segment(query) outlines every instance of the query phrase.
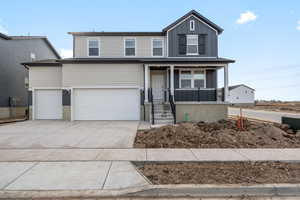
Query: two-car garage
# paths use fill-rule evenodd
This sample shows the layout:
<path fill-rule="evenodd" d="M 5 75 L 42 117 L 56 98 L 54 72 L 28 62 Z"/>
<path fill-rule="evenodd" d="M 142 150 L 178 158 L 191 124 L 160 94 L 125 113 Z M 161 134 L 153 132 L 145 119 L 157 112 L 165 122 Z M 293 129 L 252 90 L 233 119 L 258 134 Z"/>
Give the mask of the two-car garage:
<path fill-rule="evenodd" d="M 71 118 L 73 120 L 140 120 L 140 93 L 138 88 L 73 88 L 71 94 Z M 34 91 L 34 119 L 63 119 L 63 104 L 62 89 L 40 89 Z"/>
<path fill-rule="evenodd" d="M 73 119 L 76 120 L 140 120 L 140 103 L 139 90 L 135 88 L 103 88 L 101 89 L 93 88 L 91 89 L 73 89 L 73 107 L 72 105 L 73 113 Z"/>

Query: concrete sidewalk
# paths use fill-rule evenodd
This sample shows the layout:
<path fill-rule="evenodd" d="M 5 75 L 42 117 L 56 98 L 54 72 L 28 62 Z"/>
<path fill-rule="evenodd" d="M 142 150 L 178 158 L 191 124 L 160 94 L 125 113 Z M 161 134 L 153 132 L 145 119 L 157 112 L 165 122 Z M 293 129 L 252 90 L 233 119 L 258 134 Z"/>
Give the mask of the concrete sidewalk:
<path fill-rule="evenodd" d="M 0 150 L 0 162 L 51 162 L 74 161 L 283 161 L 300 162 L 300 149 L 135 149 L 129 148 L 131 149 L 8 149 L 4 149 Z"/>
<path fill-rule="evenodd" d="M 114 161 L 116 162 L 102 161 L 91 161 L 89 162 L 8 162 L 4 162 L 0 163 L 0 169 L 1 173 L 0 178 L 0 190 L 19 190 L 17 191 L 34 190 L 100 190 L 121 189 L 135 187 L 145 186 L 149 184 L 145 178 L 140 174 L 130 162 L 122 162 Z"/>

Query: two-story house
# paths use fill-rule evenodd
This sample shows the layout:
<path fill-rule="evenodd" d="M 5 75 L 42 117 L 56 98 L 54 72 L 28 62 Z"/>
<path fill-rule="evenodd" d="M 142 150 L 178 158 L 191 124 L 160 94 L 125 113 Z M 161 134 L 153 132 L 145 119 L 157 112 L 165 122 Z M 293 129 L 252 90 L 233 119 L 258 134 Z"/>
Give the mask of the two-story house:
<path fill-rule="evenodd" d="M 28 107 L 28 73 L 27 69 L 23 67 L 20 63 L 25 62 L 30 62 L 35 60 L 46 59 L 60 59 L 59 55 L 54 48 L 47 38 L 43 36 L 10 36 L 0 33 L 0 118 L 6 118 L 24 116 Z"/>
<path fill-rule="evenodd" d="M 214 121 L 227 118 L 228 74 L 228 64 L 235 61 L 218 57 L 218 36 L 223 32 L 221 28 L 197 12 L 192 10 L 159 32 L 69 32 L 73 37 L 73 58 L 24 63 L 29 69 L 29 88 L 32 93 L 32 119 L 98 120 L 145 120 L 154 123 L 167 123 L 187 120 L 200 121 Z M 224 68 L 224 99 L 217 99 L 217 71 Z"/>

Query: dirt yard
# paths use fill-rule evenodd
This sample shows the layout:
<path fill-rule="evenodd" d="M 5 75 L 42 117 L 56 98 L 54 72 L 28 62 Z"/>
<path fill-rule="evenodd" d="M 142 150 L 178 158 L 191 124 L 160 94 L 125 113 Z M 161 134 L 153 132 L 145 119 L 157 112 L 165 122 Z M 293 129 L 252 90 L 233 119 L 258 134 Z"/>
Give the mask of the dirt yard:
<path fill-rule="evenodd" d="M 256 109 L 261 110 L 278 111 L 283 112 L 300 113 L 300 102 L 280 102 L 264 101 L 260 101 L 256 103 L 256 105 L 252 108 Z"/>
<path fill-rule="evenodd" d="M 225 163 L 219 162 L 214 163 L 149 163 L 139 166 L 138 169 L 154 184 L 241 184 L 246 185 L 253 184 L 276 183 L 300 183 L 300 163 L 290 163 L 268 162 L 229 162 Z"/>
<path fill-rule="evenodd" d="M 137 148 L 300 148 L 300 135 L 299 130 L 297 134 L 290 129 L 287 125 L 277 125 L 254 122 L 245 121 L 245 130 L 238 130 L 235 120 L 224 120 L 216 123 L 206 123 L 202 122 L 196 123 L 182 123 L 175 125 L 169 125 L 158 128 L 138 131 L 135 140 L 134 147 Z"/>

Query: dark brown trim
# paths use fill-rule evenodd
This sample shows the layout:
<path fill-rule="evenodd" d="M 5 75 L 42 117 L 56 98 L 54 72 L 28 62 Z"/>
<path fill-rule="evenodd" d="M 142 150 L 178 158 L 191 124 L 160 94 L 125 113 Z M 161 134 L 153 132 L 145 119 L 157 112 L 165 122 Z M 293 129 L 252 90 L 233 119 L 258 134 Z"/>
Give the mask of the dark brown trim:
<path fill-rule="evenodd" d="M 166 35 L 162 32 L 68 32 L 68 34 L 70 34 L 74 36 L 162 36 Z"/>

